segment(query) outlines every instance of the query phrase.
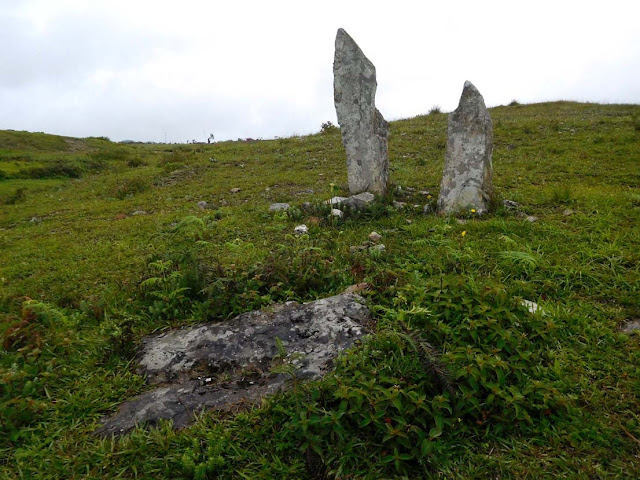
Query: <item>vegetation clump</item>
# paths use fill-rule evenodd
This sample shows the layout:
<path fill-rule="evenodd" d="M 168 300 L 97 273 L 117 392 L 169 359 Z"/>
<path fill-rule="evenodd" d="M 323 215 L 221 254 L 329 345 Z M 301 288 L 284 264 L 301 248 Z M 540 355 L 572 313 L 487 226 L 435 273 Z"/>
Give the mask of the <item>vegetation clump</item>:
<path fill-rule="evenodd" d="M 640 432 L 640 345 L 635 334 L 623 334 L 618 328 L 640 318 L 637 238 L 640 234 L 637 122 L 639 106 L 555 103 L 493 107 L 495 196 L 488 216 L 465 211 L 459 218 L 431 214 L 438 193 L 446 138 L 446 115 L 427 115 L 391 123 L 389 146 L 393 181 L 402 187 L 363 210 L 344 208 L 342 218 L 334 217 L 326 200 L 347 191 L 343 147 L 333 125 L 312 136 L 259 141 L 184 145 L 115 144 L 99 138 L 79 139 L 1 130 L 0 134 L 0 476 L 10 478 L 518 478 L 640 478 L 636 457 Z M 335 369 L 320 380 L 304 384 L 295 377 L 295 364 L 282 362 L 273 368 L 290 377 L 290 388 L 256 405 L 237 405 L 233 412 L 204 412 L 192 426 L 176 432 L 165 422 L 148 431 L 142 427 L 119 439 L 99 439 L 91 433 L 118 404 L 145 390 L 144 379 L 135 374 L 135 351 L 143 335 L 205 321 L 216 321 L 283 301 L 309 301 L 335 294 L 357 283 L 375 316 L 368 338 L 335 360 Z M 285 201 L 293 206 L 286 212 L 268 212 L 269 204 Z M 374 248 L 367 236 L 377 231 L 385 248 Z M 300 223 L 309 227 L 305 235 L 293 234 Z M 281 342 L 281 359 L 290 354 Z"/>

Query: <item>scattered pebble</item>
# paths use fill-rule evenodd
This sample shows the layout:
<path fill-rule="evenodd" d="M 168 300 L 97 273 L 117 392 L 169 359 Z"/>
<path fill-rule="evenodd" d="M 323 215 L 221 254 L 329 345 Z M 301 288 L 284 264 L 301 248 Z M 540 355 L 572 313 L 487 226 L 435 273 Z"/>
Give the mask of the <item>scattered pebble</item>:
<path fill-rule="evenodd" d="M 519 205 L 517 202 L 510 200 L 503 200 L 503 206 L 508 209 L 516 209 L 520 207 L 520 203 Z"/>
<path fill-rule="evenodd" d="M 534 216 L 527 216 L 526 219 L 528 222 L 533 223 L 538 221 L 539 220 L 538 217 Z"/>
<path fill-rule="evenodd" d="M 239 192 L 242 190 L 239 188 L 232 188 L 230 191 L 230 193 L 234 194 Z"/>
<path fill-rule="evenodd" d="M 419 194 L 425 196 L 430 196 L 431 194 L 431 192 L 426 190 L 421 190 L 423 191 L 419 191 Z"/>
<path fill-rule="evenodd" d="M 288 210 L 290 208 L 290 204 L 286 203 L 274 203 L 269 206 L 269 211 L 275 212 L 284 211 Z"/>
<path fill-rule="evenodd" d="M 199 201 L 197 204 L 197 205 L 199 208 L 204 210 L 205 209 L 208 207 L 208 202 L 204 201 Z"/>
<path fill-rule="evenodd" d="M 382 235 L 374 231 L 372 231 L 368 236 L 368 237 L 371 242 L 378 243 L 382 239 Z"/>
<path fill-rule="evenodd" d="M 142 215 L 148 215 L 148 212 L 147 212 L 143 210 L 137 210 L 132 213 L 133 216 Z"/>
<path fill-rule="evenodd" d="M 640 330 L 640 318 L 636 318 L 628 321 L 621 325 L 620 330 L 620 332 L 628 334 L 632 333 L 632 332 Z"/>
<path fill-rule="evenodd" d="M 306 225 L 302 224 L 303 225 L 296 226 L 294 230 L 294 232 L 296 235 L 300 235 L 307 234 L 308 232 L 308 228 Z"/>
<path fill-rule="evenodd" d="M 331 208 L 331 215 L 335 217 L 341 218 L 345 215 L 344 214 L 341 210 L 333 208 L 332 210 Z"/>
<path fill-rule="evenodd" d="M 393 207 L 397 209 L 402 209 L 406 207 L 406 203 L 404 202 L 397 201 L 393 201 Z"/>
<path fill-rule="evenodd" d="M 384 244 L 380 243 L 371 247 L 370 250 L 380 252 L 384 252 L 386 248 Z"/>
<path fill-rule="evenodd" d="M 522 299 L 520 303 L 528 309 L 530 313 L 534 314 L 540 311 L 544 313 L 537 303 L 524 299 Z"/>
<path fill-rule="evenodd" d="M 574 212 L 574 211 L 570 209 L 566 209 L 561 213 L 565 216 L 569 216 L 573 214 Z"/>
<path fill-rule="evenodd" d="M 41 221 L 41 219 L 35 216 L 30 219 L 30 223 L 40 223 Z"/>
<path fill-rule="evenodd" d="M 349 199 L 346 197 L 334 196 L 336 197 L 331 198 L 330 200 L 326 201 L 327 204 L 332 205 L 339 205 Z"/>

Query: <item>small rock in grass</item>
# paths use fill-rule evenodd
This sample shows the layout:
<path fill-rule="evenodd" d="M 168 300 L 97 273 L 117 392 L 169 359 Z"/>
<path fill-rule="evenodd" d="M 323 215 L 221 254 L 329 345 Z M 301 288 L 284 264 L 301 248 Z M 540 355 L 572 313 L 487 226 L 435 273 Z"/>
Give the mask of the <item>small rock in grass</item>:
<path fill-rule="evenodd" d="M 371 290 L 371 285 L 368 283 L 359 283 L 350 286 L 346 288 L 343 294 L 351 294 L 358 293 L 366 291 Z"/>
<path fill-rule="evenodd" d="M 397 201 L 393 201 L 393 207 L 397 209 L 403 209 L 406 207 L 406 203 L 404 202 Z"/>
<path fill-rule="evenodd" d="M 349 250 L 350 254 L 355 254 L 361 251 L 363 251 L 367 249 L 368 248 L 364 245 L 359 245 L 355 246 L 350 246 Z"/>
<path fill-rule="evenodd" d="M 526 219 L 528 222 L 533 223 L 538 221 L 539 220 L 538 217 L 534 216 L 527 216 Z"/>
<path fill-rule="evenodd" d="M 629 334 L 635 331 L 639 331 L 640 329 L 640 318 L 636 318 L 628 321 L 621 325 L 620 330 L 620 332 L 624 333 Z"/>
<path fill-rule="evenodd" d="M 204 210 L 205 209 L 208 207 L 208 202 L 204 201 L 201 201 L 197 203 L 197 205 L 199 208 Z"/>
<path fill-rule="evenodd" d="M 341 218 L 345 215 L 344 214 L 341 210 L 334 208 L 332 209 L 331 210 L 331 215 L 335 217 Z"/>
<path fill-rule="evenodd" d="M 370 250 L 380 252 L 384 252 L 386 248 L 384 244 L 380 243 L 371 247 Z"/>
<path fill-rule="evenodd" d="M 30 219 L 30 223 L 40 223 L 41 221 L 41 219 L 35 216 Z"/>
<path fill-rule="evenodd" d="M 574 211 L 570 209 L 566 209 L 561 213 L 565 216 L 569 216 L 573 214 L 574 212 Z"/>
<path fill-rule="evenodd" d="M 369 240 L 372 242 L 377 243 L 382 239 L 382 235 L 374 231 L 372 231 L 368 236 Z"/>
<path fill-rule="evenodd" d="M 516 209 L 520 207 L 520 203 L 519 205 L 517 202 L 510 200 L 503 200 L 503 206 L 508 209 Z"/>
<path fill-rule="evenodd" d="M 289 210 L 290 206 L 288 203 L 274 203 L 269 206 L 269 211 L 276 212 Z"/>
<path fill-rule="evenodd" d="M 417 192 L 421 195 L 426 196 L 430 196 L 432 192 L 424 190 L 422 191 Z"/>
<path fill-rule="evenodd" d="M 234 194 L 239 192 L 242 190 L 239 188 L 232 188 L 230 191 L 231 194 Z"/>
<path fill-rule="evenodd" d="M 432 205 L 430 204 L 425 204 L 422 210 L 422 213 L 425 215 L 432 213 L 434 210 Z"/>
<path fill-rule="evenodd" d="M 376 199 L 373 193 L 367 192 L 363 192 L 358 194 L 350 196 L 346 201 L 349 206 L 356 209 L 362 208 L 371 203 Z"/>
<path fill-rule="evenodd" d="M 521 304 L 526 307 L 529 311 L 530 313 L 534 314 L 538 312 L 538 311 L 542 311 L 537 303 L 525 299 L 521 299 Z"/>
<path fill-rule="evenodd" d="M 132 213 L 133 216 L 144 215 L 148 215 L 148 212 L 147 212 L 143 210 L 137 210 Z"/>
<path fill-rule="evenodd" d="M 346 197 L 334 196 L 336 197 L 331 198 L 330 200 L 326 201 L 327 204 L 332 205 L 339 205 L 349 199 Z"/>
<path fill-rule="evenodd" d="M 306 225 L 302 224 L 302 225 L 297 226 L 294 228 L 294 232 L 296 235 L 300 235 L 307 234 L 308 232 L 308 228 Z"/>

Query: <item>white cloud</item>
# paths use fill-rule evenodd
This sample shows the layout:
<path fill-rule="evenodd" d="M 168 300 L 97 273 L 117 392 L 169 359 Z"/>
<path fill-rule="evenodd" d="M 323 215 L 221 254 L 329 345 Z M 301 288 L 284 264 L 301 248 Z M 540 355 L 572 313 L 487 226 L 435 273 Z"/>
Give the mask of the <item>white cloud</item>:
<path fill-rule="evenodd" d="M 321 122 L 335 119 L 332 94 L 333 41 L 337 27 L 345 27 L 377 67 L 379 108 L 388 119 L 423 114 L 434 104 L 450 110 L 456 107 L 464 80 L 469 79 L 481 90 L 488 105 L 504 104 L 515 98 L 524 102 L 557 99 L 628 102 L 640 102 L 640 84 L 636 81 L 640 68 L 640 7 L 635 0 L 600 2 L 554 1 L 522 2 L 457 0 L 436 5 L 431 2 L 326 1 L 313 4 L 289 1 L 260 2 L 156 1 L 4 1 L 0 7 L 0 95 L 0 127 L 50 132 L 76 136 L 107 135 L 114 139 L 164 140 L 183 141 L 216 133 L 216 138 L 263 137 L 318 131 Z"/>

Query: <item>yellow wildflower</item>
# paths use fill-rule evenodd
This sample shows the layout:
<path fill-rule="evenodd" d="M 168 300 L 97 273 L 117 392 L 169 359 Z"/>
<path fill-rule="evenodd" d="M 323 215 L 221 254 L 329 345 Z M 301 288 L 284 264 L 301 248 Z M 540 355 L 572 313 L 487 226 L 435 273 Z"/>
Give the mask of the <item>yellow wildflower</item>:
<path fill-rule="evenodd" d="M 462 238 L 463 237 L 468 233 L 465 231 L 463 231 L 461 234 Z"/>
<path fill-rule="evenodd" d="M 476 210 L 475 209 L 471 209 L 470 212 L 472 213 L 476 213 Z"/>

